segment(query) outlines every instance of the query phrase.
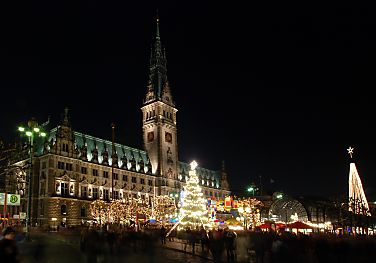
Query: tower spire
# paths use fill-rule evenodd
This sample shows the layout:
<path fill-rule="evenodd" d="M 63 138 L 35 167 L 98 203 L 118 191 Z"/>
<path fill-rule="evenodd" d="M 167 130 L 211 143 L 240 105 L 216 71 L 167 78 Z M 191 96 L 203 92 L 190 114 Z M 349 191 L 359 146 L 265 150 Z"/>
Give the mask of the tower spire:
<path fill-rule="evenodd" d="M 156 30 L 155 41 L 151 51 L 149 74 L 149 79 L 147 85 L 147 91 L 145 100 L 145 104 L 157 100 L 161 100 L 169 104 L 172 104 L 172 101 L 169 87 L 167 77 L 167 62 L 166 58 L 165 51 L 162 47 L 160 32 L 159 23 L 160 23 L 159 18 L 158 11 L 157 9 L 156 24 Z"/>

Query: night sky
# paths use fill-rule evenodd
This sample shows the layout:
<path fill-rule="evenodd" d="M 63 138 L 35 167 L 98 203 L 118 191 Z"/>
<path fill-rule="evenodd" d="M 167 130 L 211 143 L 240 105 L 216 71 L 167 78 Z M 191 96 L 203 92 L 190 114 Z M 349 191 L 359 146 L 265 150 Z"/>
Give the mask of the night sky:
<path fill-rule="evenodd" d="M 244 6 L 230 0 L 223 5 L 215 1 L 184 4 L 179 1 L 164 2 L 160 4 L 137 1 L 138 5 L 119 1 L 50 1 L 34 5 L 29 3 L 6 12 L 0 46 L 0 62 L 3 68 L 0 73 L 1 98 L 0 109 L 0 137 L 9 142 L 17 135 L 16 127 L 34 115 L 41 124 L 51 115 L 51 122 L 58 123 L 66 105 L 70 110 L 73 130 L 111 140 L 111 121 L 116 123 L 116 142 L 142 149 L 141 107 L 145 95 L 151 46 L 154 42 L 156 10 L 159 9 L 161 39 L 167 53 L 168 78 L 177 108 L 179 159 L 188 163 L 194 158 L 202 167 L 219 170 L 224 159 L 232 190 L 240 191 L 252 182 L 261 182 L 264 190 L 282 190 L 291 194 L 328 196 L 346 194 L 350 160 L 346 150 L 350 145 L 354 147 L 354 156 L 368 199 L 376 200 L 376 136 L 375 99 L 371 94 L 375 86 L 376 55 L 375 18 L 371 8 L 352 6 L 290 6 L 286 3 Z"/>

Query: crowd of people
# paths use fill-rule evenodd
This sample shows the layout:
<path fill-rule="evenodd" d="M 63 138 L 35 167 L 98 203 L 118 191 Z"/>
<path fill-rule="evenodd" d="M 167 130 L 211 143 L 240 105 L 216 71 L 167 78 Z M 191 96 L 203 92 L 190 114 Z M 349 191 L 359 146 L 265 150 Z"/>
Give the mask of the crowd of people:
<path fill-rule="evenodd" d="M 244 242 L 248 243 L 248 250 L 253 258 L 253 262 L 260 263 L 304 263 L 312 263 L 339 262 L 343 263 L 350 262 L 360 262 L 364 263 L 371 262 L 375 262 L 375 257 L 371 254 L 376 248 L 376 238 L 373 236 L 340 236 L 333 234 L 326 234 L 320 233 L 308 235 L 299 233 L 285 232 L 281 233 L 256 231 L 254 232 L 242 233 L 245 237 Z"/>
<path fill-rule="evenodd" d="M 87 262 L 96 262 L 97 258 L 104 254 L 109 253 L 113 256 L 119 256 L 140 253 L 151 258 L 154 256 L 156 247 L 161 246 L 165 246 L 167 242 L 174 242 L 179 241 L 182 245 L 182 250 L 188 253 L 206 255 L 212 255 L 211 258 L 216 262 L 222 262 L 224 255 L 228 262 L 236 262 L 236 250 L 235 241 L 237 234 L 228 228 L 222 229 L 207 230 L 203 227 L 195 229 L 186 228 L 185 230 L 178 230 L 162 226 L 158 229 L 151 229 L 145 228 L 136 232 L 134 228 L 112 228 L 107 231 L 105 227 L 101 230 L 90 228 L 82 230 L 80 246 L 82 251 L 87 254 Z"/>
<path fill-rule="evenodd" d="M 155 262 L 155 250 L 161 247 L 181 243 L 181 252 L 201 255 L 208 255 L 215 263 L 224 262 L 280 263 L 288 262 L 294 263 L 357 262 L 375 262 L 373 252 L 376 251 L 376 238 L 372 236 L 341 236 L 329 234 L 314 234 L 308 235 L 285 232 L 242 231 L 236 232 L 228 228 L 221 229 L 217 228 L 208 230 L 203 227 L 192 229 L 188 227 L 178 231 L 170 226 L 161 226 L 157 228 L 141 228 L 112 226 L 99 228 L 85 227 L 81 228 L 79 246 L 87 262 L 94 263 L 105 260 L 106 257 L 124 259 L 136 255 L 141 255 L 150 262 Z M 0 259 L 6 263 L 19 262 L 18 240 L 23 232 L 9 226 L 4 228 L 0 236 Z M 34 257 L 38 259 L 42 258 L 37 252 L 43 250 L 36 250 Z"/>

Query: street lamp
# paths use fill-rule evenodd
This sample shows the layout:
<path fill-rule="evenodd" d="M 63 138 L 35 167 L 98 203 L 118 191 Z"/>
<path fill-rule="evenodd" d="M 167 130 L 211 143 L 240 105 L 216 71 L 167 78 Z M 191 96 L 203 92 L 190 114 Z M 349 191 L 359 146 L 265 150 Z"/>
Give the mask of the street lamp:
<path fill-rule="evenodd" d="M 248 192 L 252 192 L 254 198 L 254 194 L 255 188 L 252 186 L 247 189 Z"/>
<path fill-rule="evenodd" d="M 35 136 L 40 137 L 45 137 L 46 133 L 41 131 L 36 120 L 32 118 L 32 119 L 28 121 L 28 128 L 22 127 L 22 126 L 18 128 L 18 131 L 25 134 L 29 139 L 29 157 L 30 162 L 28 178 L 28 196 L 27 207 L 26 228 L 26 236 L 28 240 L 29 238 L 29 228 L 31 221 L 31 207 L 32 185 L 32 176 L 33 158 L 34 150 L 33 146 L 34 142 L 34 138 Z"/>

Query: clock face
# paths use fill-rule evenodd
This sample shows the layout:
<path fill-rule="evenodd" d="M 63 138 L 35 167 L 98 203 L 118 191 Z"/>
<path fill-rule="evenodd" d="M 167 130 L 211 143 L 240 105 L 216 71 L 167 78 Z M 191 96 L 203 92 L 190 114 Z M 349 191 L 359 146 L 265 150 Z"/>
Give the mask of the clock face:
<path fill-rule="evenodd" d="M 172 141 L 172 134 L 167 132 L 165 134 L 165 141 L 171 143 Z"/>
<path fill-rule="evenodd" d="M 148 132 L 147 137 L 148 142 L 152 142 L 154 139 L 154 132 Z"/>

